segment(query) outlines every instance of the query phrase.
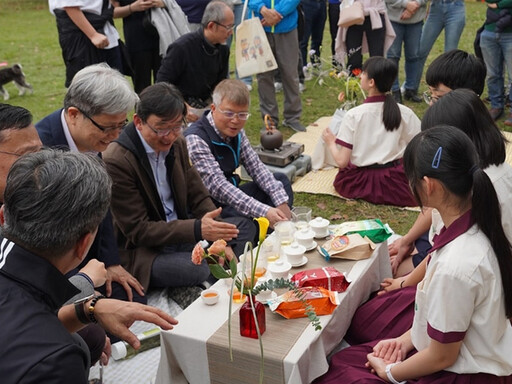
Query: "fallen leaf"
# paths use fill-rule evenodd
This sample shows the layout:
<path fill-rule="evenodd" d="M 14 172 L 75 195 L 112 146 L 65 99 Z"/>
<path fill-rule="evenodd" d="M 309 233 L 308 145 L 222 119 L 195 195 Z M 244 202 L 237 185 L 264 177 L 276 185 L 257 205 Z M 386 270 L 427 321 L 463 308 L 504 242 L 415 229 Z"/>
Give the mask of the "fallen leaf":
<path fill-rule="evenodd" d="M 321 202 L 317 204 L 317 207 L 322 210 L 325 210 L 326 208 L 326 204 Z"/>

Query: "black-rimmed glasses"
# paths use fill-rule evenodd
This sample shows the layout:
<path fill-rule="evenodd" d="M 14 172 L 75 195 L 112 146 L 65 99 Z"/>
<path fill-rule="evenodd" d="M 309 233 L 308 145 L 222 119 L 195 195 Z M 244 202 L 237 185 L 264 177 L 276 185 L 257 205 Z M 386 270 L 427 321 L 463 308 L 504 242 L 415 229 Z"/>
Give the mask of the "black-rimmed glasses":
<path fill-rule="evenodd" d="M 92 119 L 88 114 L 77 108 L 84 116 L 88 119 L 100 130 L 105 133 L 109 133 L 118 130 L 123 130 L 130 120 L 126 119 L 125 120 L 125 121 L 117 126 L 110 127 L 106 127 L 102 126 Z"/>
<path fill-rule="evenodd" d="M 212 22 L 215 24 L 223 27 L 228 31 L 233 31 L 235 27 L 235 25 L 227 26 L 221 23 L 214 21 Z"/>
<path fill-rule="evenodd" d="M 178 126 L 173 127 L 164 129 L 156 129 L 151 126 L 148 122 L 144 122 L 144 124 L 148 126 L 156 135 L 160 137 L 164 137 L 170 134 L 171 132 L 177 135 L 181 133 L 187 126 L 187 122 L 183 119 L 180 125 Z"/>
<path fill-rule="evenodd" d="M 5 151 L 0 150 L 0 153 L 14 156 L 19 157 L 23 155 L 22 153 L 17 153 L 13 152 Z"/>
<path fill-rule="evenodd" d="M 236 117 L 240 120 L 246 121 L 250 117 L 250 113 L 248 112 L 238 112 L 238 113 L 231 111 L 224 111 L 217 106 L 216 105 L 217 110 L 223 114 L 226 117 L 230 119 L 232 119 Z"/>

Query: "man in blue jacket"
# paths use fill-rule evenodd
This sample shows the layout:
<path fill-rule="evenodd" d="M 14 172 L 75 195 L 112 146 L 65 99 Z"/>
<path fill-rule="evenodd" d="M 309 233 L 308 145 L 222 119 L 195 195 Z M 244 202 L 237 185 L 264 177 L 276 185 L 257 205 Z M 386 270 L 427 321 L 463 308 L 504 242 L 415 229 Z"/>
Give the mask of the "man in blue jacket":
<path fill-rule="evenodd" d="M 50 147 L 59 147 L 81 152 L 94 152 L 100 156 L 110 143 L 116 139 L 127 122 L 127 112 L 132 110 L 138 99 L 127 80 L 117 71 L 104 64 L 98 64 L 84 68 L 76 74 L 66 94 L 64 101 L 64 108 L 56 111 L 36 123 L 36 128 L 43 144 Z M 105 287 L 106 294 L 120 299 L 127 299 L 131 301 L 134 297 L 134 291 L 136 301 L 144 301 L 144 295 L 143 288 L 139 281 L 124 269 L 120 264 L 118 249 L 114 233 L 111 214 L 109 209 L 107 214 L 100 226 L 98 233 L 85 261 L 94 258 L 103 261 L 107 270 L 107 281 Z"/>
<path fill-rule="evenodd" d="M 284 120 L 283 125 L 291 128 L 296 131 L 305 131 L 306 129 L 300 122 L 302 109 L 299 88 L 299 81 L 297 69 L 299 57 L 299 48 L 297 30 L 298 16 L 297 7 L 301 0 L 249 0 L 249 8 L 260 18 L 270 45 L 277 62 L 281 76 L 284 94 L 284 109 L 283 114 Z M 262 117 L 268 114 L 276 123 L 280 120 L 274 85 L 274 71 L 257 74 L 259 99 Z"/>

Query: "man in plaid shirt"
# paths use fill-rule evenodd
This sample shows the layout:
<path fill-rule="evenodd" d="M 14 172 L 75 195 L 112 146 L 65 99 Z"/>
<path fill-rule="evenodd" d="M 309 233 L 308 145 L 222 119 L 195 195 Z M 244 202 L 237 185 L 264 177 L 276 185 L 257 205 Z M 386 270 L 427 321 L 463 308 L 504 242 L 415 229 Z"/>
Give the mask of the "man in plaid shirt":
<path fill-rule="evenodd" d="M 205 113 L 202 118 L 189 127 L 185 133 L 190 159 L 200 175 L 216 204 L 223 208 L 222 217 L 238 216 L 255 217 L 267 217 L 272 227 L 277 222 L 291 219 L 291 208 L 293 201 L 293 192 L 288 178 L 282 173 L 272 174 L 264 165 L 252 147 L 243 129 L 246 121 L 249 117 L 249 109 L 250 95 L 244 83 L 238 80 L 226 79 L 217 85 L 213 93 L 213 103 L 210 111 Z M 240 177 L 234 172 L 242 164 L 254 181 L 240 185 Z"/>

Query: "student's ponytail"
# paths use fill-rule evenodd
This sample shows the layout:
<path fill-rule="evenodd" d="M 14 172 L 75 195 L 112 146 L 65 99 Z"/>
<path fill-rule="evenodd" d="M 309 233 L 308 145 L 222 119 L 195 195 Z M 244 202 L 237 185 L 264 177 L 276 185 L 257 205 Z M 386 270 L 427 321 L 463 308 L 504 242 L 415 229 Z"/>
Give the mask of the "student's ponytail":
<path fill-rule="evenodd" d="M 507 317 L 512 318 L 512 251 L 511 246 L 504 232 L 502 225 L 502 216 L 499 201 L 492 183 L 486 173 L 479 167 L 473 166 L 470 170 L 473 180 L 472 207 L 472 214 L 475 221 L 479 227 L 489 239 L 499 264 L 505 297 L 505 309 Z"/>
<path fill-rule="evenodd" d="M 383 121 L 386 131 L 392 131 L 398 129 L 402 120 L 399 106 L 390 92 L 392 86 L 398 74 L 398 67 L 392 60 L 377 56 L 373 56 L 366 60 L 363 65 L 362 69 L 366 74 L 369 79 L 373 79 L 376 87 L 378 91 L 386 95 L 383 107 Z"/>

